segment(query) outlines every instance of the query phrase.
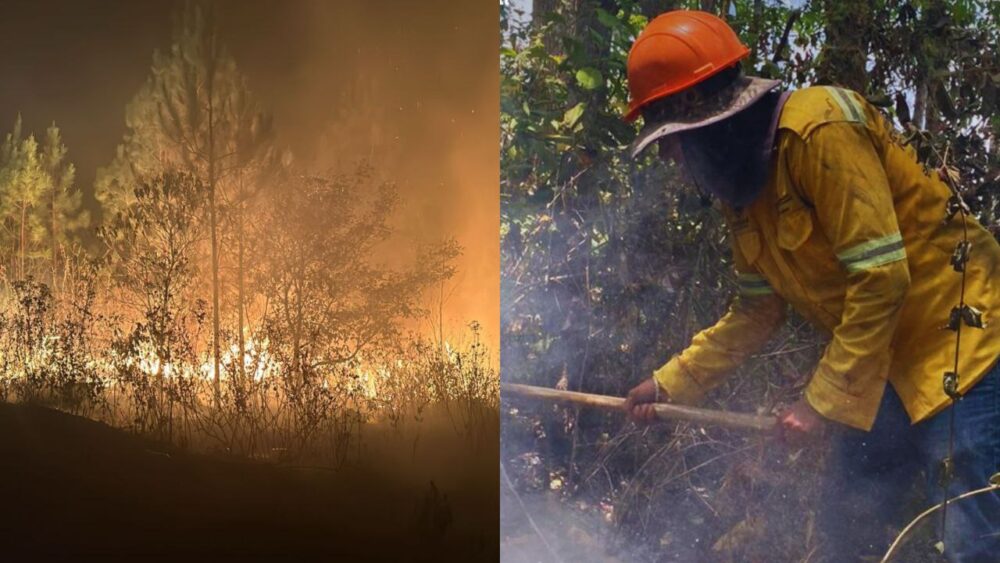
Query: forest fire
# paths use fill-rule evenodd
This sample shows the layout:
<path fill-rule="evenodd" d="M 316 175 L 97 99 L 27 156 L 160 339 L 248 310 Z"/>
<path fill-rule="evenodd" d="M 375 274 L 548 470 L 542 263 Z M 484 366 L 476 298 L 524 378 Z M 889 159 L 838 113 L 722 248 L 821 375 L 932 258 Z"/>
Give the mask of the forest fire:
<path fill-rule="evenodd" d="M 285 368 L 268 353 L 268 341 L 265 337 L 258 341 L 254 336 L 245 340 L 242 353 L 238 343 L 231 343 L 221 356 L 221 363 L 224 368 L 220 373 L 221 378 L 229 378 L 237 374 L 246 374 L 253 382 L 260 382 L 267 378 L 277 377 Z M 201 363 L 199 371 L 204 380 L 212 380 L 214 367 L 211 358 L 206 356 Z M 239 362 L 242 357 L 242 366 Z"/>
<path fill-rule="evenodd" d="M 366 398 L 373 399 L 378 398 L 378 383 L 379 379 L 384 379 L 391 375 L 386 370 L 377 370 L 365 369 L 360 367 L 355 370 L 354 388 L 362 393 Z"/>
<path fill-rule="evenodd" d="M 7 6 L 4 38 L 31 28 L 41 9 L 65 19 L 77 38 L 21 49 L 11 72 L 25 79 L 0 93 L 8 124 L 0 139 L 0 420 L 22 407 L 68 433 L 91 432 L 109 446 L 26 433 L 24 460 L 39 452 L 101 451 L 106 460 L 80 462 L 70 456 L 38 473 L 64 476 L 32 494 L 38 499 L 58 489 L 67 503 L 29 503 L 57 521 L 63 513 L 48 507 L 79 501 L 103 521 L 129 506 L 135 521 L 158 522 L 173 551 L 209 544 L 224 552 L 329 553 L 348 542 L 386 545 L 389 552 L 426 544 L 430 553 L 482 554 L 482 533 L 495 534 L 495 481 L 489 453 L 497 448 L 496 291 L 469 279 L 496 278 L 496 199 L 478 188 L 496 176 L 491 123 L 476 110 L 496 104 L 495 71 L 447 47 L 457 37 L 487 37 L 481 28 L 496 29 L 496 13 L 442 3 L 442 9 L 364 3 L 149 0 L 88 3 Z M 87 551 L 91 535 L 66 523 L 46 527 L 56 540 L 43 549 Z M 106 506 L 83 498 L 91 465 L 107 465 Z M 438 63 L 477 70 L 450 80 L 413 80 L 414 69 Z M 376 497 L 391 498 L 392 523 L 356 507 Z M 290 511 L 307 521 L 281 537 L 246 532 L 280 527 Z M 356 536 L 355 514 L 373 518 L 375 534 Z M 387 528 L 407 540 L 397 545 L 358 539 L 385 535 Z M 119 524 L 132 531 L 105 544 L 118 546 L 150 533 Z M 35 80 L 79 85 L 64 99 L 65 88 L 38 88 Z M 0 436 L 19 441 L 25 425 Z M 412 47 L 430 36 L 428 49 Z M 19 13 L 27 23 L 8 25 Z"/>
<path fill-rule="evenodd" d="M 199 377 L 206 381 L 212 381 L 214 377 L 214 368 L 211 356 L 203 355 L 202 360 L 199 364 L 165 361 L 158 355 L 154 346 L 148 342 L 144 342 L 137 347 L 135 356 L 124 359 L 124 366 L 134 367 L 147 376 L 153 378 L 186 378 Z M 267 378 L 276 376 L 282 372 L 282 366 L 267 353 L 267 341 L 258 342 L 252 338 L 245 342 L 242 371 L 239 367 L 240 347 L 236 344 L 231 344 L 221 356 L 223 369 L 219 373 L 220 380 L 227 380 L 237 373 L 247 373 L 253 382 L 260 382 Z M 110 364 L 103 364 L 104 370 L 111 370 Z M 114 379 L 109 377 L 109 382 Z"/>

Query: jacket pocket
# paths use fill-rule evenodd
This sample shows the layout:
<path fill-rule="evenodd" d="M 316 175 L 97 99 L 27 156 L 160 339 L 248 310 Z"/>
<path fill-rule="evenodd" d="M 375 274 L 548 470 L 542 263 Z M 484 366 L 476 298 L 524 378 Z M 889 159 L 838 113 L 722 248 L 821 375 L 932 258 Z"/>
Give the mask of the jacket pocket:
<path fill-rule="evenodd" d="M 779 213 L 778 217 L 777 242 L 780 248 L 791 251 L 799 248 L 811 236 L 813 229 L 813 223 L 810 210 L 804 206 L 800 205 Z"/>

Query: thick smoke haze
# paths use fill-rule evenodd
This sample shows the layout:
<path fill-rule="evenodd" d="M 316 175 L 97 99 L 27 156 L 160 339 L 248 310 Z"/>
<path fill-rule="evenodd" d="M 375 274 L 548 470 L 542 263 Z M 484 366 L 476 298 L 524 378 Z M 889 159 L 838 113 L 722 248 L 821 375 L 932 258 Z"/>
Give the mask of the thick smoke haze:
<path fill-rule="evenodd" d="M 431 243 L 455 237 L 465 250 L 457 263 L 458 273 L 445 289 L 444 320 L 454 328 L 469 320 L 479 320 L 491 349 L 497 350 L 499 302 L 499 223 L 497 139 L 498 111 L 497 3 L 485 0 L 453 2 L 438 0 L 419 2 L 297 0 L 293 1 L 221 0 L 214 3 L 223 37 L 256 94 L 272 112 L 279 141 L 290 147 L 299 163 L 313 169 L 348 169 L 359 158 L 369 157 L 383 179 L 397 183 L 402 204 L 396 216 L 400 240 Z M 171 16 L 183 3 L 163 0 L 42 3 L 5 0 L 0 37 L 0 126 L 7 131 L 20 111 L 26 130 L 41 134 L 52 120 L 62 129 L 70 160 L 78 167 L 77 183 L 93 206 L 92 187 L 96 169 L 110 161 L 124 131 L 124 107 L 148 76 L 153 49 L 169 45 Z M 410 259 L 395 243 L 384 251 L 389 262 Z"/>

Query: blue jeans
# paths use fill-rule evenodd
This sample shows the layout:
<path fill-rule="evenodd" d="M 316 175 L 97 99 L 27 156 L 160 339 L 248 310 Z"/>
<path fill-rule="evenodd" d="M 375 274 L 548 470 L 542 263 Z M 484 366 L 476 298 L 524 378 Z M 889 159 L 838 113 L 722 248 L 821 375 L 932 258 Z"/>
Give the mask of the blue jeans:
<path fill-rule="evenodd" d="M 949 410 L 912 426 L 896 392 L 888 385 L 871 433 L 842 428 L 835 436 L 823 493 L 820 522 L 827 535 L 833 560 L 854 562 L 866 555 L 883 556 L 893 535 L 918 513 L 945 498 L 941 485 L 942 461 L 948 454 Z M 953 477 L 948 489 L 949 497 L 986 486 L 989 478 L 1000 470 L 1000 367 L 999 363 L 958 402 L 955 407 L 955 437 L 953 455 Z M 965 563 L 1000 562 L 1000 493 L 986 493 L 948 504 L 945 554 L 949 561 Z M 913 498 L 915 479 L 925 478 L 926 498 Z M 941 538 L 940 510 L 927 518 L 933 520 L 937 539 Z"/>

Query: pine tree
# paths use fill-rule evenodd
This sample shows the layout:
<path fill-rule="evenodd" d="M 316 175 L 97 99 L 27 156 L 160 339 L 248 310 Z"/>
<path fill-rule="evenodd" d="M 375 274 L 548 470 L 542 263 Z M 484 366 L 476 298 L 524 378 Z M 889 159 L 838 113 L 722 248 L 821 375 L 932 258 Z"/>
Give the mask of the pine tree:
<path fill-rule="evenodd" d="M 1 242 L 3 264 L 9 265 L 9 271 L 14 279 L 23 279 L 32 274 L 46 275 L 52 287 L 56 285 L 59 272 L 59 257 L 66 247 L 77 243 L 76 235 L 80 229 L 89 223 L 89 214 L 83 209 L 81 192 L 73 189 L 75 166 L 66 159 L 68 151 L 62 141 L 60 131 L 54 123 L 47 129 L 43 144 L 39 145 L 33 134 L 22 139 L 22 123 L 19 115 L 11 133 L 7 134 L 0 148 L 0 223 L 3 227 Z M 49 264 L 48 272 L 36 271 L 34 262 L 41 259 L 47 260 Z"/>
<path fill-rule="evenodd" d="M 126 109 L 127 133 L 112 165 L 99 171 L 95 193 L 106 212 L 117 213 L 134 201 L 134 188 L 138 179 L 153 177 L 175 169 L 193 175 L 206 189 L 205 207 L 208 217 L 212 278 L 213 368 L 216 398 L 219 394 L 220 348 L 220 226 L 227 183 L 234 183 L 239 171 L 269 158 L 270 121 L 250 94 L 246 79 L 238 70 L 234 60 L 221 43 L 210 10 L 190 3 L 182 13 L 169 51 L 155 53 L 150 78 Z"/>
<path fill-rule="evenodd" d="M 22 129 L 20 114 L 15 123 L 13 132 L 7 135 L 3 147 L 3 172 L 0 187 L 0 217 L 2 217 L 5 235 L 5 248 L 10 248 L 10 253 L 7 257 L 14 279 L 24 279 L 28 274 L 29 259 L 34 258 L 38 245 L 44 238 L 44 224 L 40 222 L 36 209 L 42 203 L 46 179 L 38 148 L 38 144 L 33 135 L 21 139 Z"/>
<path fill-rule="evenodd" d="M 18 242 L 15 236 L 17 232 L 15 218 L 15 209 L 13 195 L 21 164 L 22 126 L 21 116 L 18 115 L 11 132 L 6 135 L 0 149 L 0 225 L 2 225 L 2 240 L 0 240 L 0 255 L 8 276 L 16 270 L 16 261 Z"/>
<path fill-rule="evenodd" d="M 67 150 L 62 141 L 60 130 L 53 122 L 47 130 L 44 144 L 41 148 L 40 161 L 45 177 L 42 198 L 45 204 L 37 209 L 47 216 L 42 220 L 46 225 L 51 273 L 51 284 L 54 290 L 58 287 L 59 261 L 67 246 L 75 242 L 74 232 L 89 224 L 89 213 L 82 207 L 82 192 L 73 189 L 75 174 L 75 166 L 66 160 Z"/>

